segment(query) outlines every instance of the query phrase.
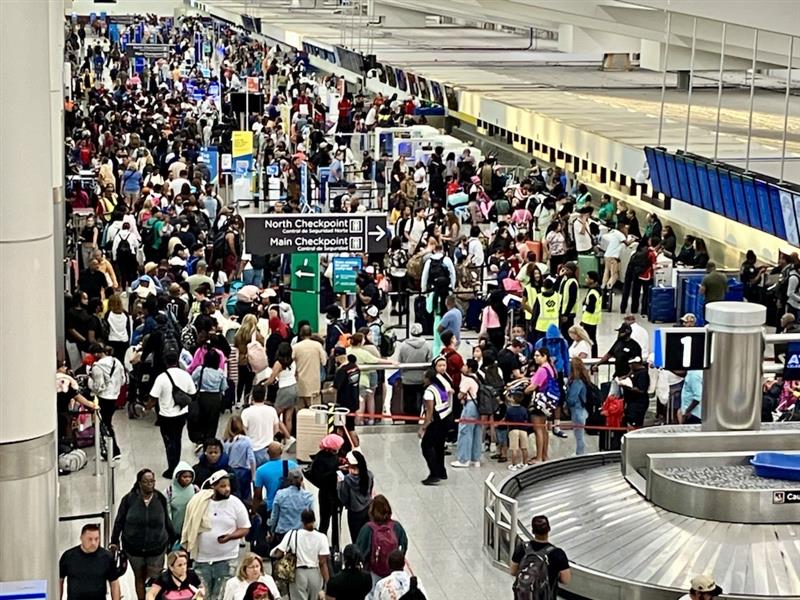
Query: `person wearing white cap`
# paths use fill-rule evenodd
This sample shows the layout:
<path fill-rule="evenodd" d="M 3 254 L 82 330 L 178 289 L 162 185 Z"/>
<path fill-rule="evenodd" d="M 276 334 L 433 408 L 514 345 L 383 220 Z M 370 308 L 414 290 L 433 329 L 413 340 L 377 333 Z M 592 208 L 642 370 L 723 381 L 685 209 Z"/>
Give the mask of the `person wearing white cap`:
<path fill-rule="evenodd" d="M 187 507 L 181 539 L 182 545 L 191 548 L 194 561 L 194 568 L 206 584 L 207 600 L 219 600 L 226 581 L 235 574 L 239 550 L 239 540 L 246 536 L 250 528 L 250 521 L 248 511 L 240 499 L 231 494 L 230 474 L 226 471 L 221 469 L 212 474 L 204 485 L 204 489 L 192 497 Z"/>
<path fill-rule="evenodd" d="M 692 578 L 690 584 L 690 591 L 686 594 L 682 596 L 679 600 L 710 600 L 719 596 L 723 593 L 723 589 L 719 586 L 711 575 L 705 574 L 701 574 Z"/>
<path fill-rule="evenodd" d="M 681 317 L 680 321 L 682 327 L 696 327 L 696 316 L 692 313 L 686 313 Z"/>

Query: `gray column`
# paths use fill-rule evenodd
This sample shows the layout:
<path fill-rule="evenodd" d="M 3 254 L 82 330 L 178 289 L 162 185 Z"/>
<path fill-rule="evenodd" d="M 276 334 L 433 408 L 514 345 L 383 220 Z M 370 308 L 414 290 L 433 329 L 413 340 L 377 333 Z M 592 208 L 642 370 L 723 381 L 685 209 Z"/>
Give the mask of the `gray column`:
<path fill-rule="evenodd" d="M 766 317 L 766 307 L 758 304 L 739 302 L 713 302 L 705 306 L 707 326 L 712 336 L 711 366 L 704 374 L 702 402 L 702 429 L 708 431 L 759 430 L 761 421 L 761 389 L 764 351 L 763 328 Z"/>
<path fill-rule="evenodd" d="M 48 580 L 48 597 L 57 598 L 57 559 L 56 536 L 57 501 L 54 370 L 56 366 L 55 337 L 53 215 L 53 153 L 61 151 L 61 141 L 54 145 L 54 130 L 61 131 L 51 116 L 61 108 L 51 93 L 50 49 L 54 21 L 59 10 L 63 19 L 63 3 L 46 1 L 6 0 L 0 2 L 0 132 L 6 148 L 0 155 L 0 346 L 0 538 L 0 581 Z M 24 301 L 18 296 L 22 287 L 35 293 Z"/>

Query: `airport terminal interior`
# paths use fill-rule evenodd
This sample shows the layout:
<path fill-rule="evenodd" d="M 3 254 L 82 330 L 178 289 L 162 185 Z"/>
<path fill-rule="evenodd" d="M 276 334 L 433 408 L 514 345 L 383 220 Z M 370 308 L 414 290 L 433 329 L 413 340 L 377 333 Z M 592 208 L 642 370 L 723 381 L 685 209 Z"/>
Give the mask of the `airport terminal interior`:
<path fill-rule="evenodd" d="M 63 598 L 67 600 L 711 600 L 800 600 L 800 40 L 800 3 L 789 0 L 448 0 L 0 0 L 0 600 Z"/>

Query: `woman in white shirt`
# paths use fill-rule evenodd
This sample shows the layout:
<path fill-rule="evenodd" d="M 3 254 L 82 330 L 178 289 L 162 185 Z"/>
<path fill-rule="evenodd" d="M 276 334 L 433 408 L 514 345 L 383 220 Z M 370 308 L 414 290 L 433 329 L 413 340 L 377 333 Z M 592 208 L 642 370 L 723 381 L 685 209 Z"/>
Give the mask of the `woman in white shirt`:
<path fill-rule="evenodd" d="M 295 581 L 289 584 L 289 595 L 291 599 L 310 600 L 317 598 L 330 576 L 328 571 L 327 558 L 330 554 L 328 537 L 315 529 L 315 515 L 313 510 L 306 509 L 301 514 L 302 527 L 286 533 L 280 543 L 271 553 L 271 557 L 278 559 L 284 556 L 287 550 L 292 550 L 296 555 L 296 562 Z"/>
<path fill-rule="evenodd" d="M 273 578 L 269 575 L 264 574 L 263 567 L 263 561 L 261 557 L 253 553 L 249 553 L 244 555 L 240 563 L 236 576 L 227 581 L 224 589 L 223 600 L 242 600 L 249 585 L 256 582 L 264 583 L 269 589 L 275 599 L 278 600 L 280 596 L 278 588 Z"/>
<path fill-rule="evenodd" d="M 569 328 L 568 333 L 572 343 L 569 348 L 568 351 L 570 358 L 580 358 L 584 360 L 591 357 L 592 345 L 591 339 L 586 330 L 581 325 L 575 325 Z"/>
<path fill-rule="evenodd" d="M 124 309 L 122 300 L 120 294 L 114 294 L 109 298 L 108 305 L 108 311 L 105 318 L 108 328 L 108 344 L 113 350 L 115 358 L 122 361 L 129 346 L 133 327 L 132 318 Z"/>
<path fill-rule="evenodd" d="M 427 171 L 424 164 L 420 161 L 416 163 L 413 177 L 417 190 L 417 198 L 421 198 L 423 193 L 428 187 L 428 180 Z"/>

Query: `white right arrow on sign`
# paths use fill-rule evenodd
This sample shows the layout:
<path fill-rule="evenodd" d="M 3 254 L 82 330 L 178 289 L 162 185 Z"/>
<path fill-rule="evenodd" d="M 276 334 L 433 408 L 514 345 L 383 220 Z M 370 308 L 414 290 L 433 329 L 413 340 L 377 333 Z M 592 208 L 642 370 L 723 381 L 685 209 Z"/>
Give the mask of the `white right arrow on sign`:
<path fill-rule="evenodd" d="M 386 235 L 386 231 L 382 228 L 376 225 L 375 231 L 368 232 L 368 236 L 375 236 L 375 242 L 377 243 L 381 241 Z"/>

